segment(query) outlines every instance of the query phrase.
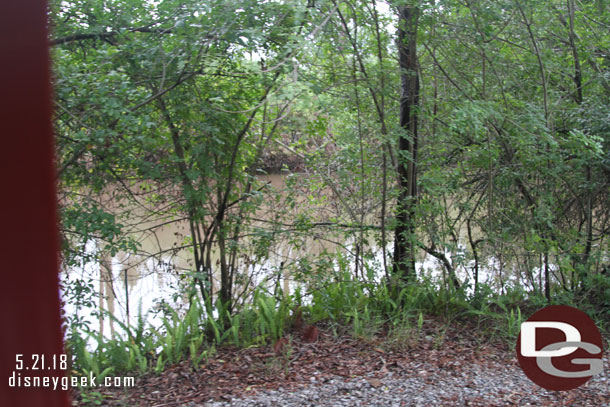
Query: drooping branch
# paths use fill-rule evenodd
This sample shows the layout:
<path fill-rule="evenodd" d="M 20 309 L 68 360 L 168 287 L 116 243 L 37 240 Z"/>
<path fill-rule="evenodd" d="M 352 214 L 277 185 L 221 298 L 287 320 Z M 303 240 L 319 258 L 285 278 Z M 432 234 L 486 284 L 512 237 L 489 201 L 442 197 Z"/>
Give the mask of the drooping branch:
<path fill-rule="evenodd" d="M 91 33 L 80 33 L 54 39 L 49 42 L 50 46 L 55 46 L 67 43 L 77 42 L 94 39 L 103 40 L 111 40 L 121 33 L 118 31 L 105 31 L 107 32 Z M 137 27 L 139 28 L 129 28 L 124 31 L 129 32 L 150 33 L 161 34 L 171 34 L 175 32 L 170 28 Z M 208 39 L 212 39 L 211 35 Z"/>

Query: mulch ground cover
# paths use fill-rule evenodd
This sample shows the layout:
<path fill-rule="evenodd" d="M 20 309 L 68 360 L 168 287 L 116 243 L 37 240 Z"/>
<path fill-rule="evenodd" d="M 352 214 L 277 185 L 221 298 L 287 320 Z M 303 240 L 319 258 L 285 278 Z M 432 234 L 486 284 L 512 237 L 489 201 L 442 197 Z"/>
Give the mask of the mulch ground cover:
<path fill-rule="evenodd" d="M 215 354 L 195 369 L 191 362 L 187 360 L 167 368 L 160 374 L 149 373 L 136 377 L 136 386 L 132 388 L 97 388 L 103 395 L 102 406 L 159 407 L 179 406 L 190 403 L 194 405 L 212 400 L 227 401 L 237 397 L 245 397 L 266 389 L 282 389 L 286 391 L 305 385 L 324 383 L 336 377 L 352 378 L 366 376 L 372 387 L 380 384 L 376 377 L 382 377 L 389 372 L 405 375 L 414 374 L 425 377 L 441 370 L 453 375 L 471 364 L 489 365 L 489 369 L 497 369 L 499 365 L 516 365 L 517 361 L 514 353 L 506 343 L 499 340 L 491 342 L 485 340 L 473 323 L 468 321 L 446 325 L 433 320 L 426 320 L 419 333 L 415 328 L 409 335 L 399 338 L 382 334 L 371 338 L 355 338 L 346 334 L 331 334 L 328 327 L 321 326 L 316 342 L 311 342 L 299 332 L 293 331 L 274 344 L 250 348 L 220 347 Z M 75 390 L 73 396 L 74 405 L 81 405 L 81 398 Z M 584 397 L 577 389 L 569 392 Z"/>

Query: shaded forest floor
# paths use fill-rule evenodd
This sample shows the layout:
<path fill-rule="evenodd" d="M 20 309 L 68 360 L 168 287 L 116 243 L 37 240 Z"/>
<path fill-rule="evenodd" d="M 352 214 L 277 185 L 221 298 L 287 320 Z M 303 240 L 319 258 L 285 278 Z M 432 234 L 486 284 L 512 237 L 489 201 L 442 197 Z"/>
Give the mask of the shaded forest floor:
<path fill-rule="evenodd" d="M 610 406 L 610 383 L 607 350 L 604 359 L 605 370 L 604 377 L 592 379 L 593 385 L 588 384 L 567 392 L 546 392 L 528 380 L 518 366 L 514 349 L 498 338 L 491 341 L 470 320 L 449 325 L 433 320 L 426 320 L 418 333 L 415 328 L 402 336 L 381 334 L 370 338 L 355 338 L 347 334 L 334 335 L 329 327 L 321 326 L 318 341 L 311 343 L 306 342 L 300 333 L 293 332 L 286 337 L 286 344 L 246 348 L 222 347 L 195 371 L 189 360 L 170 367 L 159 375 L 151 373 L 137 377 L 135 388 L 113 389 L 95 389 L 103 394 L 100 406 L 147 406 L 151 407 L 194 406 L 215 402 L 219 405 L 228 405 L 232 400 L 255 397 L 271 390 L 292 393 L 302 388 L 359 379 L 373 390 L 385 386 L 384 377 L 416 377 L 431 386 L 443 387 L 444 378 L 451 377 L 464 387 L 473 387 L 487 376 L 491 393 L 483 391 L 487 398 L 479 396 L 479 389 L 468 400 L 449 392 L 440 397 L 443 405 L 499 406 L 524 405 L 524 400 L 533 397 L 533 405 Z M 87 405 L 79 395 L 74 393 L 74 405 Z M 397 405 L 420 405 L 406 402 Z M 503 375 L 495 378 L 496 373 Z"/>

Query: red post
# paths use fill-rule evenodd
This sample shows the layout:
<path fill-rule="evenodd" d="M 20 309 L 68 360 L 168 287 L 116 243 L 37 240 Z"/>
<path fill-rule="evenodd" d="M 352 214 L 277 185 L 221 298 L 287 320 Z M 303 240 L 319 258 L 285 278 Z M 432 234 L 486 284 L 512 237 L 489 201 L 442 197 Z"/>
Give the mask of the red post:
<path fill-rule="evenodd" d="M 56 378 L 60 380 L 64 372 L 53 368 L 53 355 L 58 362 L 63 351 L 58 290 L 58 233 L 56 207 L 54 158 L 51 118 L 51 100 L 46 8 L 45 0 L 2 0 L 0 4 L 0 212 L 1 219 L 0 258 L 1 281 L 0 290 L 0 362 L 1 377 L 0 405 L 14 407 L 27 406 L 68 407 L 68 392 L 47 387 L 25 387 L 24 377 Z M 21 355 L 22 364 L 20 368 L 17 355 Z M 16 385 L 21 378 L 21 386 Z"/>

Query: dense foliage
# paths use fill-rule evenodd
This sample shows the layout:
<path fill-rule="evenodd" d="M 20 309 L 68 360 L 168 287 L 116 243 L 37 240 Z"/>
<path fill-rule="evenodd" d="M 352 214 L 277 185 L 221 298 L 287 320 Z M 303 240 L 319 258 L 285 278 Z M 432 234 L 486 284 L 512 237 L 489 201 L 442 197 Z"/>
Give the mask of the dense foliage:
<path fill-rule="evenodd" d="M 54 72 L 56 142 L 66 271 L 97 261 L 112 278 L 110 259 L 123 252 L 162 262 L 186 249 L 191 260 L 187 267 L 174 268 L 189 304 L 185 317 L 167 309 L 164 327 L 146 334 L 145 322 L 115 321 L 124 326 L 124 337 L 107 340 L 98 334 L 97 359 L 88 352 L 83 332 L 91 329 L 76 317 L 70 320 L 75 365 L 103 376 L 111 370 L 158 369 L 189 354 L 195 366 L 219 344 L 251 345 L 279 338 L 295 309 L 304 306 L 310 319 L 351 325 L 357 335 L 374 326 L 415 324 L 422 312 L 444 315 L 485 315 L 500 322 L 505 335 L 515 335 L 520 307 L 530 310 L 547 302 L 578 304 L 607 328 L 610 315 L 610 6 L 604 1 L 443 0 L 390 2 L 350 0 L 266 1 L 236 0 L 190 1 L 79 0 L 50 2 Z M 182 222 L 187 226 L 172 245 L 152 254 L 142 249 L 138 236 L 158 225 Z M 77 307 L 92 304 L 95 287 L 86 279 L 66 282 L 65 299 Z M 289 244 L 297 255 L 283 257 L 261 277 L 261 264 L 268 264 L 278 244 Z M 268 172 L 284 174 L 286 188 L 278 193 L 263 177 Z M 307 253 L 302 246 L 312 245 L 312 240 L 333 240 L 335 249 Z M 425 257 L 434 259 L 438 273 L 428 273 L 421 264 Z M 279 282 L 290 279 L 300 289 L 289 293 Z"/>

